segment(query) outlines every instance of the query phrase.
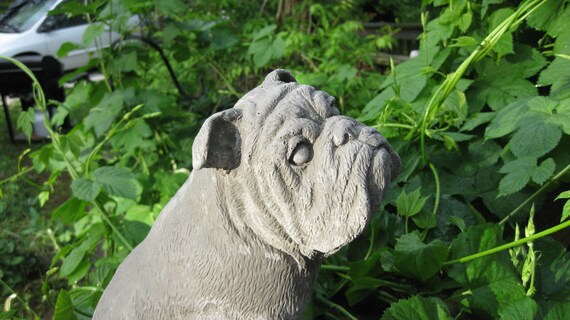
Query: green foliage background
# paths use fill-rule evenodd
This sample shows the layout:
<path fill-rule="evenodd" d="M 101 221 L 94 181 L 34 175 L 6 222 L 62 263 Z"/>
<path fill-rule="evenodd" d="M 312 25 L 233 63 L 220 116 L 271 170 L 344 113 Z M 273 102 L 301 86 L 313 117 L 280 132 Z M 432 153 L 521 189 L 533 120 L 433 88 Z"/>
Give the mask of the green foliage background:
<path fill-rule="evenodd" d="M 0 181 L 4 195 L 15 181 L 35 172 L 43 174 L 38 201 L 42 206 L 57 194 L 70 194 L 51 215 L 48 227 L 55 257 L 31 288 L 16 270 L 26 260 L 1 259 L 3 294 L 10 302 L 0 317 L 27 318 L 52 316 L 56 319 L 88 319 L 119 263 L 145 236 L 158 213 L 189 175 L 192 141 L 202 121 L 212 113 L 232 106 L 242 94 L 255 87 L 270 70 L 283 67 L 292 71 L 299 82 L 317 86 L 337 97 L 340 111 L 382 131 L 403 159 L 403 170 L 386 195 L 382 207 L 364 235 L 324 263 L 306 318 L 460 319 L 489 318 L 516 319 L 566 319 L 570 317 L 570 259 L 567 232 L 555 233 L 569 226 L 570 199 L 570 1 L 555 0 L 478 0 L 423 0 L 421 10 L 420 55 L 397 65 L 378 65 L 380 51 L 395 47 L 392 28 L 365 34 L 362 22 L 371 17 L 362 9 L 372 1 L 180 1 L 95 0 L 81 6 L 72 1 L 60 11 L 70 15 L 89 15 L 92 22 L 81 43 L 63 45 L 61 55 L 78 46 L 89 46 L 108 26 L 126 36 L 142 33 L 160 45 L 180 80 L 183 92 L 177 91 L 158 52 L 141 42 L 127 38 L 93 59 L 88 68 L 96 66 L 106 76 L 103 82 L 78 81 L 59 106 L 51 124 L 60 126 L 68 116 L 75 125 L 68 133 L 52 132 L 52 142 L 25 156 L 30 165 L 19 165 L 16 176 Z M 31 113 L 22 112 L 17 125 L 25 132 L 31 132 Z M 134 31 L 126 22 L 134 13 L 140 16 L 143 28 Z M 410 2 L 388 2 L 388 8 L 405 8 Z M 46 103 L 38 92 L 38 108 L 45 110 Z"/>

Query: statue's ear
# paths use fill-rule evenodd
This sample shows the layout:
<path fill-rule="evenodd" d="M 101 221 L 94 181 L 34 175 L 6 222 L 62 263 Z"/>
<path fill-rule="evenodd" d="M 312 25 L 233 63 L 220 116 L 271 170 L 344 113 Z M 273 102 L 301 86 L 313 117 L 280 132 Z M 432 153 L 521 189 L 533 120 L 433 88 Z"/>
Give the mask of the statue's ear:
<path fill-rule="evenodd" d="M 242 112 L 238 109 L 229 109 L 224 111 L 216 113 L 206 120 L 196 137 L 192 147 L 192 158 L 193 168 L 196 170 L 203 168 L 216 168 L 230 170 L 238 167 L 240 163 L 241 153 L 241 140 L 240 133 L 236 125 L 237 121 L 241 118 Z"/>
<path fill-rule="evenodd" d="M 267 75 L 265 79 L 262 84 L 262 86 L 267 87 L 269 87 L 292 82 L 296 82 L 296 80 L 290 72 L 286 70 L 282 69 L 276 69 Z"/>

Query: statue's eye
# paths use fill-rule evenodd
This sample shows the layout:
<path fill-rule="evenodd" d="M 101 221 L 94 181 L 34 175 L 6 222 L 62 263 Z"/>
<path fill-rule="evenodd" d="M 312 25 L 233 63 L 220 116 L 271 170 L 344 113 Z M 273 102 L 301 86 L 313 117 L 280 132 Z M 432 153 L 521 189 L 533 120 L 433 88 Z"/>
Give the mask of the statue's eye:
<path fill-rule="evenodd" d="M 297 166 L 302 165 L 308 162 L 312 159 L 312 148 L 309 144 L 305 143 L 302 142 L 297 145 L 293 151 L 289 159 L 290 164 L 297 165 Z"/>

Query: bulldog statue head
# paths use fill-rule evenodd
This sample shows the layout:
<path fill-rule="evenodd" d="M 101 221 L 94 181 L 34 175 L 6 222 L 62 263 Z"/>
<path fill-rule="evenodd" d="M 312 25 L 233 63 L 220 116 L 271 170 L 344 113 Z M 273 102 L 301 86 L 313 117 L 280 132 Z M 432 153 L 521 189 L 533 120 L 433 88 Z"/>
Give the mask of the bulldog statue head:
<path fill-rule="evenodd" d="M 333 97 L 310 86 L 298 84 L 290 73 L 284 70 L 276 70 L 268 75 L 262 85 L 245 95 L 233 108 L 215 115 L 207 120 L 195 141 L 193 148 L 194 169 L 213 168 L 233 171 L 235 190 L 245 190 L 241 193 L 247 206 L 239 220 L 246 224 L 266 243 L 294 256 L 298 252 L 308 258 L 319 254 L 330 255 L 352 240 L 361 233 L 370 217 L 379 206 L 383 191 L 399 169 L 400 160 L 385 139 L 375 130 L 347 117 L 340 116 Z"/>
<path fill-rule="evenodd" d="M 205 121 L 194 142 L 192 156 L 194 170 L 190 178 L 164 209 L 147 237 L 121 265 L 103 296 L 95 314 L 98 319 L 220 318 L 239 319 L 293 319 L 299 317 L 310 296 L 322 258 L 334 253 L 359 235 L 378 208 L 383 192 L 399 170 L 401 160 L 379 132 L 352 119 L 340 115 L 333 97 L 310 86 L 298 84 L 290 73 L 284 70 L 275 70 L 267 76 L 263 83 L 240 99 L 233 108 L 213 115 Z"/>

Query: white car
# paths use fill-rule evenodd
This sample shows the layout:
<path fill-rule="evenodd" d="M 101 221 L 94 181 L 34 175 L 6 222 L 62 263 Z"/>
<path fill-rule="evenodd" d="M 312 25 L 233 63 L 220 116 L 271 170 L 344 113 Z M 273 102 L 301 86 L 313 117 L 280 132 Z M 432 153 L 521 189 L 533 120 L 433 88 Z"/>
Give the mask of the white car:
<path fill-rule="evenodd" d="M 82 15 L 69 18 L 64 15 L 48 15 L 48 12 L 67 0 L 16 0 L 0 18 L 0 55 L 11 57 L 26 56 L 49 56 L 57 58 L 57 53 L 63 43 L 68 42 L 82 44 L 83 33 L 89 25 Z M 88 63 L 89 57 L 88 52 L 96 50 L 94 42 L 91 47 L 86 49 L 76 49 L 72 51 L 65 57 L 57 59 L 62 63 L 64 71 L 76 69 Z M 115 32 L 98 38 L 98 46 L 107 47 L 114 41 L 120 38 Z"/>

